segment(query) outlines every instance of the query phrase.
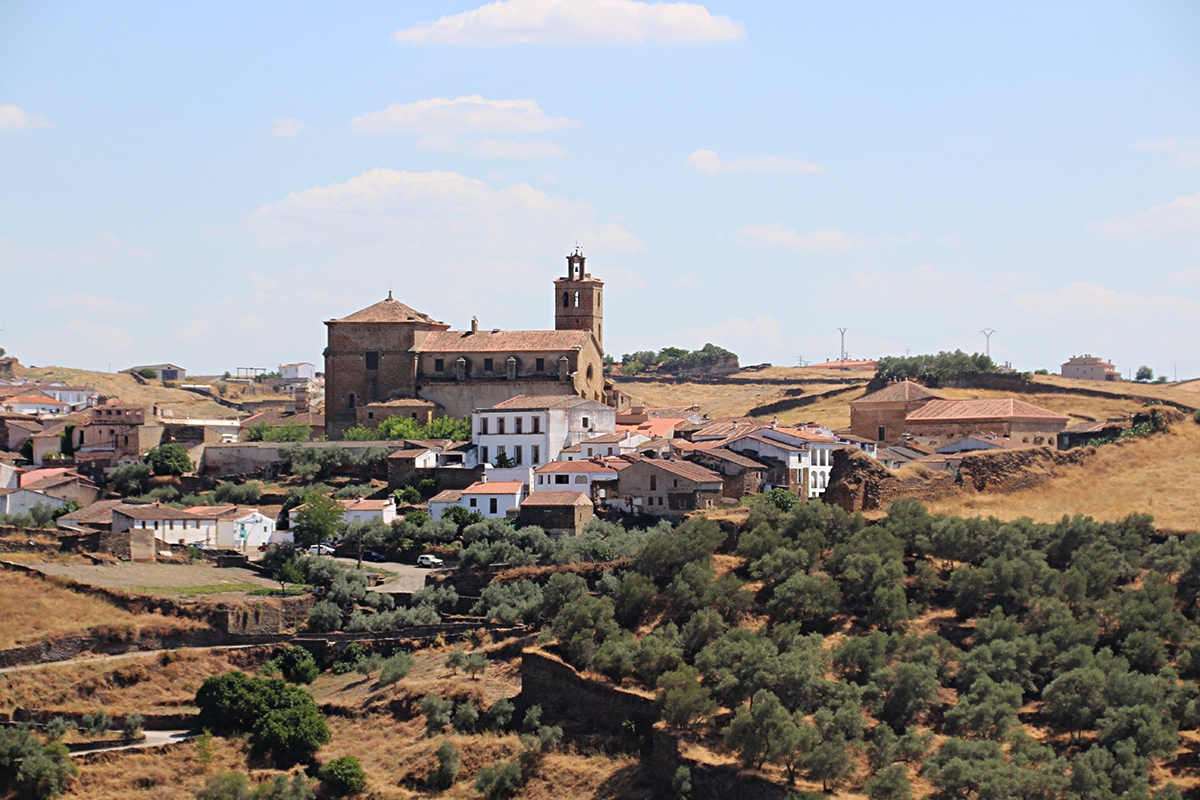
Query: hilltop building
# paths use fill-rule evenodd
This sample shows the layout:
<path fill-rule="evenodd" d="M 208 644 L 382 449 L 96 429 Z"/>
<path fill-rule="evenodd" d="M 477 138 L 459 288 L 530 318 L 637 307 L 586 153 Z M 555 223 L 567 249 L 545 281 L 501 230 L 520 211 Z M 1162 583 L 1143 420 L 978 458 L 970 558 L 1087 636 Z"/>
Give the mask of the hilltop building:
<path fill-rule="evenodd" d="M 1100 381 L 1121 381 L 1121 376 L 1112 363 L 1087 354 L 1083 356 L 1072 356 L 1070 360 L 1061 365 L 1061 375 L 1066 378 Z"/>
<path fill-rule="evenodd" d="M 468 331 L 451 331 L 449 326 L 394 299 L 391 294 L 384 300 L 348 316 L 326 321 L 328 342 L 325 352 L 326 434 L 336 440 L 349 428 L 361 422 L 359 408 L 371 405 L 367 424 L 377 425 L 393 409 L 423 423 L 433 416 L 463 417 L 480 408 L 488 408 L 516 396 L 568 395 L 602 403 L 608 398 L 603 375 L 603 282 L 586 273 L 584 256 L 578 249 L 567 257 L 567 275 L 554 281 L 555 330 L 537 331 L 481 330 L 475 318 Z"/>

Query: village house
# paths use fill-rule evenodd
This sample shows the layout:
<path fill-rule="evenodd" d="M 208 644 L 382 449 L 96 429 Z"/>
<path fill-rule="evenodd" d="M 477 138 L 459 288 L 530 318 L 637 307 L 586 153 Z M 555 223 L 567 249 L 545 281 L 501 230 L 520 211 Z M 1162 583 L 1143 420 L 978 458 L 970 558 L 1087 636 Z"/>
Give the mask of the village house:
<path fill-rule="evenodd" d="M 568 274 L 554 282 L 555 329 L 551 331 L 509 331 L 481 329 L 475 319 L 468 331 L 449 331 L 449 326 L 403 304 L 391 297 L 353 314 L 326 322 L 328 342 L 325 352 L 326 400 L 326 432 L 330 439 L 340 438 L 345 430 L 359 423 L 358 406 L 403 398 L 418 398 L 435 404 L 437 416 L 464 417 L 479 408 L 487 408 L 517 395 L 568 395 L 599 402 L 607 398 L 603 372 L 602 283 L 585 270 L 585 257 L 578 250 L 568 257 Z"/>
<path fill-rule="evenodd" d="M 646 513 L 654 516 L 679 518 L 689 512 L 713 507 L 720 502 L 724 482 L 722 476 L 697 464 L 661 459 L 640 459 L 619 472 L 617 500 L 625 511 Z"/>
<path fill-rule="evenodd" d="M 63 528 L 86 529 L 102 531 L 112 531 L 112 511 L 126 504 L 121 498 L 110 500 L 100 500 L 75 511 L 67 512 L 56 520 L 56 524 Z"/>
<path fill-rule="evenodd" d="M 1072 356 L 1070 360 L 1061 365 L 1061 377 L 1081 380 L 1104 381 L 1122 381 L 1121 375 L 1112 363 L 1087 354 L 1083 356 Z"/>
<path fill-rule="evenodd" d="M 99 489 L 95 484 L 72 470 L 63 468 L 33 470 L 20 475 L 20 487 L 40 492 L 52 497 L 86 506 L 96 501 L 99 496 Z"/>
<path fill-rule="evenodd" d="M 393 417 L 409 418 L 419 426 L 428 425 L 436 415 L 439 407 L 436 403 L 418 398 L 395 398 L 389 400 L 359 404 L 357 408 L 357 424 L 369 428 L 378 427 L 381 422 Z"/>
<path fill-rule="evenodd" d="M 309 380 L 315 380 L 317 375 L 316 365 L 308 362 L 299 362 L 291 364 L 279 365 L 278 370 L 282 380 L 288 381 Z"/>
<path fill-rule="evenodd" d="M 68 505 L 68 501 L 50 496 L 43 492 L 27 487 L 0 489 L 0 513 L 12 515 L 29 514 L 39 505 L 50 510 L 58 509 Z"/>
<path fill-rule="evenodd" d="M 42 431 L 44 427 L 42 423 L 26 416 L 5 412 L 0 412 L 0 426 L 3 426 L 3 444 L 6 451 L 18 452 L 27 440 L 33 435 Z"/>
<path fill-rule="evenodd" d="M 960 400 L 932 400 L 909 414 L 905 421 L 906 433 L 942 443 L 976 433 L 985 433 L 1037 445 L 1043 444 L 1056 445 L 1057 437 L 1071 422 L 1070 417 L 1012 398 Z"/>
<path fill-rule="evenodd" d="M 69 405 L 43 393 L 36 394 L 21 394 L 0 399 L 0 410 L 16 414 L 54 416 L 65 414 L 71 410 Z"/>
<path fill-rule="evenodd" d="M 898 442 L 906 431 L 905 422 L 908 416 L 932 400 L 945 399 L 944 395 L 913 381 L 903 380 L 851 402 L 851 423 L 849 433 L 858 437 L 888 443 Z"/>
<path fill-rule="evenodd" d="M 439 520 L 449 506 L 456 505 L 478 513 L 488 519 L 503 519 L 519 508 L 526 494 L 526 485 L 519 481 L 484 481 L 474 483 L 462 490 L 446 490 L 431 498 L 429 505 L 429 513 L 434 520 Z"/>
<path fill-rule="evenodd" d="M 626 429 L 592 438 L 562 449 L 558 457 L 558 461 L 576 461 L 607 457 L 616 457 L 634 453 L 640 445 L 650 440 L 649 436 Z"/>
<path fill-rule="evenodd" d="M 167 543 L 182 543 L 203 542 L 210 535 L 209 530 L 215 527 L 215 519 L 207 518 L 200 514 L 174 508 L 157 503 L 135 505 L 126 504 L 111 509 L 111 529 L 115 534 L 133 530 L 152 531 L 155 538 Z"/>
<path fill-rule="evenodd" d="M 571 490 L 584 492 L 591 498 L 603 499 L 616 491 L 619 470 L 629 463 L 615 458 L 609 461 L 596 461 L 554 462 L 541 466 L 535 470 L 535 483 L 531 488 L 534 493 L 547 491 L 560 492 Z M 593 490 L 593 485 L 600 485 L 598 496 Z"/>
<path fill-rule="evenodd" d="M 587 494 L 577 491 L 544 491 L 531 494 L 521 504 L 518 519 L 521 526 L 535 525 L 541 527 L 550 537 L 578 536 L 594 516 L 594 506 Z"/>
<path fill-rule="evenodd" d="M 837 439 L 824 429 L 807 429 L 792 427 L 764 426 L 747 430 L 711 445 L 709 449 L 727 449 L 750 457 L 769 468 L 763 478 L 763 492 L 772 488 L 784 488 L 797 494 L 803 499 L 812 499 L 820 496 L 827 487 L 832 465 L 833 452 L 839 445 Z"/>
<path fill-rule="evenodd" d="M 60 381 L 41 382 L 24 379 L 5 380 L 0 378 L 0 396 L 34 393 L 38 396 L 48 396 L 67 405 L 69 410 L 75 411 L 94 405 L 99 393 L 94 388 L 70 386 Z"/>
<path fill-rule="evenodd" d="M 515 466 L 536 466 L 557 460 L 562 449 L 606 433 L 614 433 L 615 410 L 601 403 L 572 396 L 518 396 L 484 409 L 477 409 L 472 416 L 472 443 L 476 446 L 479 463 L 495 464 L 503 456 Z"/>
<path fill-rule="evenodd" d="M 142 376 L 143 371 L 148 370 L 154 371 L 156 379 L 162 381 L 169 381 L 182 382 L 186 377 L 186 369 L 177 365 L 167 363 L 165 364 L 144 365 L 127 368 L 123 372 Z"/>
<path fill-rule="evenodd" d="M 92 409 L 90 418 L 85 425 L 76 427 L 75 461 L 80 468 L 101 471 L 126 463 L 138 462 L 143 454 L 161 443 L 164 430 L 153 410 L 139 405 L 110 402 L 101 404 Z"/>
<path fill-rule="evenodd" d="M 684 457 L 687 461 L 695 463 L 721 475 L 723 479 L 722 495 L 728 498 L 739 499 L 745 495 L 761 493 L 768 468 L 754 459 L 729 449 L 721 448 L 704 449 L 693 448 L 686 451 Z"/>
<path fill-rule="evenodd" d="M 277 531 L 274 519 L 253 508 L 226 505 L 222 506 L 198 506 L 184 510 L 202 522 L 201 536 L 178 542 L 189 544 L 201 544 L 218 548 L 238 550 L 245 553 L 273 544 L 283 545 L 292 543 L 291 531 Z M 163 539 L 169 543 L 176 541 Z"/>
<path fill-rule="evenodd" d="M 342 522 L 347 523 L 377 520 L 389 525 L 396 517 L 396 502 L 394 497 L 390 496 L 384 499 L 348 498 L 336 499 L 343 509 Z M 289 518 L 294 525 L 298 512 L 307 507 L 306 503 L 289 510 Z"/>

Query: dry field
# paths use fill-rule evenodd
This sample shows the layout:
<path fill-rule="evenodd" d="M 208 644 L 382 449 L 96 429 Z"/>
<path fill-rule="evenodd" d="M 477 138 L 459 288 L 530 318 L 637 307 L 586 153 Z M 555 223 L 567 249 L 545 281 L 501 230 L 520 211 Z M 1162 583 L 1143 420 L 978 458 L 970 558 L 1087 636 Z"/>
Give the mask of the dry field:
<path fill-rule="evenodd" d="M 131 403 L 155 404 L 174 411 L 177 416 L 188 416 L 199 419 L 222 419 L 236 417 L 238 412 L 196 394 L 178 389 L 164 388 L 159 381 L 152 381 L 145 385 L 139 384 L 130 374 L 97 372 L 59 367 L 30 367 L 16 369 L 17 376 L 40 381 L 60 380 L 74 386 L 91 386 L 102 394 Z"/>
<path fill-rule="evenodd" d="M 1039 522 L 1053 522 L 1067 515 L 1086 515 L 1102 520 L 1115 520 L 1132 513 L 1153 514 L 1157 527 L 1186 532 L 1200 529 L 1200 428 L 1189 420 L 1175 426 L 1169 433 L 1102 446 L 1085 464 L 1063 468 L 1063 474 L 1032 490 L 1010 494 L 969 494 L 930 504 L 931 512 L 967 516 L 994 516 L 1001 519 L 1030 517 Z"/>
<path fill-rule="evenodd" d="M 250 570 L 235 568 L 219 568 L 207 563 L 182 564 L 121 562 L 109 565 L 47 562 L 30 565 L 45 573 L 70 578 L 83 583 L 145 594 L 164 596 L 196 596 L 235 593 L 242 593 L 256 587 L 278 589 L 278 584 Z"/>
<path fill-rule="evenodd" d="M 46 581 L 20 574 L 5 571 L 0 576 L 0 648 L 7 648 L 36 641 L 52 635 L 74 633 L 104 627 L 133 632 L 140 628 L 185 629 L 193 625 L 193 621 L 156 615 L 134 615 L 99 599 L 71 591 Z"/>

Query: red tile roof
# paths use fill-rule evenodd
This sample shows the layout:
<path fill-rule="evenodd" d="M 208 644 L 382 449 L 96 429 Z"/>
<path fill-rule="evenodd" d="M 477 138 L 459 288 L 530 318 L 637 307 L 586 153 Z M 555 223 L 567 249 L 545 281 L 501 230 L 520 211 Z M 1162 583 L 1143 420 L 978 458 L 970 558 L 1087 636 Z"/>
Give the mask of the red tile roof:
<path fill-rule="evenodd" d="M 585 493 L 565 491 L 539 491 L 531 494 L 522 501 L 522 508 L 537 506 L 559 506 L 592 505 L 591 501 Z"/>
<path fill-rule="evenodd" d="M 877 403 L 909 402 L 924 399 L 945 399 L 944 395 L 912 381 L 905 380 L 893 384 L 859 399 L 851 402 L 851 406 L 860 404 Z"/>
<path fill-rule="evenodd" d="M 23 473 L 20 477 L 19 486 L 24 487 L 48 478 L 59 476 L 70 471 L 70 468 L 42 468 Z"/>
<path fill-rule="evenodd" d="M 571 408 L 585 404 L 596 402 L 580 398 L 571 394 L 561 395 L 519 395 L 491 406 L 488 410 L 533 410 Z"/>
<path fill-rule="evenodd" d="M 606 473 L 615 471 L 614 467 L 591 461 L 579 461 L 563 462 L 559 461 L 548 463 L 537 468 L 535 472 L 541 474 L 562 472 L 575 473 Z"/>
<path fill-rule="evenodd" d="M 700 483 L 719 483 L 723 482 L 722 476 L 706 468 L 688 462 L 670 461 L 663 459 L 644 459 L 642 463 L 650 464 L 671 473 L 692 481 Z"/>
<path fill-rule="evenodd" d="M 945 399 L 933 400 L 907 415 L 906 420 L 911 421 L 946 420 L 1000 419 L 1018 418 L 1060 420 L 1070 420 L 1066 415 L 1040 408 L 1014 398 L 951 400 Z"/>
<path fill-rule="evenodd" d="M 392 298 L 390 292 L 388 298 L 343 318 L 332 319 L 328 322 L 335 323 L 414 322 L 439 325 L 443 324 L 424 314 Z"/>
<path fill-rule="evenodd" d="M 524 484 L 520 481 L 490 481 L 475 483 L 463 490 L 461 494 L 502 495 L 515 494 L 523 490 Z"/>
<path fill-rule="evenodd" d="M 430 333 L 413 351 L 424 353 L 486 353 L 549 352 L 566 352 L 582 348 L 591 336 L 591 332 L 586 330 L 518 331 L 480 331 L 474 333 L 467 331 L 442 331 Z M 547 364 L 548 369 L 557 369 L 556 365 Z"/>

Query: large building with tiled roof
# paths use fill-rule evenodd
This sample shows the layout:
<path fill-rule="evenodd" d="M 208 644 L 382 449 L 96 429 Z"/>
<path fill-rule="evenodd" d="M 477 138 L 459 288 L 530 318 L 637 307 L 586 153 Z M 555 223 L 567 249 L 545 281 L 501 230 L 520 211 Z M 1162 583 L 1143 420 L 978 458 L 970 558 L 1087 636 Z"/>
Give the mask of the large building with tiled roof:
<path fill-rule="evenodd" d="M 913 381 L 903 380 L 892 384 L 851 402 L 851 420 L 850 433 L 856 436 L 881 442 L 898 442 L 904 432 L 905 419 L 911 413 L 930 401 L 945 398 L 941 394 Z"/>
<path fill-rule="evenodd" d="M 944 399 L 932 400 L 907 416 L 905 424 L 907 434 L 945 441 L 979 433 L 1006 437 L 1012 441 L 1027 444 L 1057 444 L 1057 436 L 1072 422 L 1069 417 L 1014 398 L 993 398 L 987 399 L 948 400 Z"/>
<path fill-rule="evenodd" d="M 361 422 L 359 407 L 404 398 L 422 399 L 435 405 L 435 415 L 461 417 L 519 395 L 567 395 L 597 401 L 605 401 L 602 338 L 602 283 L 585 271 L 585 257 L 577 250 L 568 257 L 568 274 L 554 282 L 555 330 L 509 331 L 481 329 L 474 319 L 469 331 L 451 331 L 449 326 L 394 299 L 389 291 L 388 298 L 346 317 L 328 320 L 325 356 L 326 400 L 326 432 L 330 439 L 340 439 L 345 430 Z M 415 418 L 428 414 L 425 410 L 405 408 Z"/>

